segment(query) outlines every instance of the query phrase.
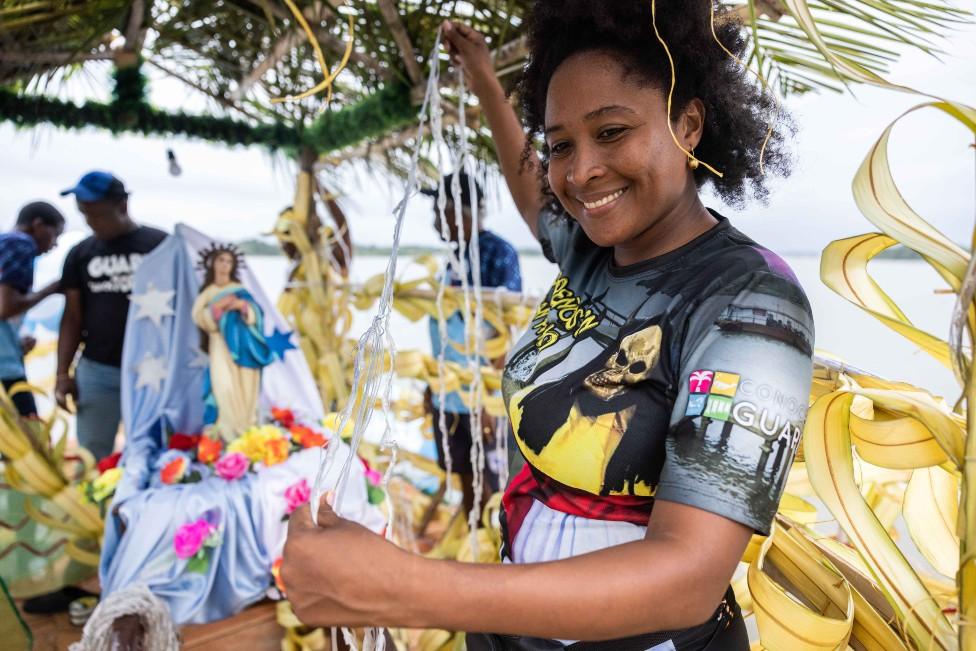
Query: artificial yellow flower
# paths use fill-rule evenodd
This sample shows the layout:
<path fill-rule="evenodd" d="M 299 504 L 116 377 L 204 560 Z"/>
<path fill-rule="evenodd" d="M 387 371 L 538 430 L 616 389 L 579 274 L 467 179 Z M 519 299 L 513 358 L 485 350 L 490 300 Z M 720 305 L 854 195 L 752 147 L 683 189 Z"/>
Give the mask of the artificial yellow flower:
<path fill-rule="evenodd" d="M 287 450 L 287 438 L 281 429 L 273 425 L 266 425 L 250 428 L 228 446 L 227 452 L 239 452 L 243 454 L 252 462 L 263 462 L 267 465 L 274 465 L 267 463 L 266 452 L 269 444 L 273 441 L 283 441 Z M 281 444 L 275 443 L 275 450 L 269 458 L 277 458 Z"/>
<path fill-rule="evenodd" d="M 92 483 L 93 490 L 92 497 L 96 502 L 100 502 L 111 496 L 114 492 L 123 475 L 123 468 L 119 467 L 115 467 L 105 471 L 96 478 Z"/>
<path fill-rule="evenodd" d="M 289 455 L 290 446 L 288 441 L 283 438 L 275 438 L 267 441 L 264 450 L 264 456 L 262 460 L 265 466 L 271 466 L 276 465 L 286 460 Z"/>

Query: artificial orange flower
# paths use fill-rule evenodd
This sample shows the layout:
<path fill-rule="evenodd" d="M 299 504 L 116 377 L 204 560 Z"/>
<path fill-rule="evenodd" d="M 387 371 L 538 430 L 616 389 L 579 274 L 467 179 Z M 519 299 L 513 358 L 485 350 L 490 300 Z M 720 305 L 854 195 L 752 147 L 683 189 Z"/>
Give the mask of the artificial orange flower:
<path fill-rule="evenodd" d="M 275 560 L 271 568 L 271 573 L 273 577 L 276 588 L 283 594 L 285 594 L 285 587 L 281 579 L 280 570 L 284 558 L 280 557 Z"/>
<path fill-rule="evenodd" d="M 197 451 L 197 457 L 200 462 L 209 464 L 217 461 L 222 451 L 223 445 L 222 441 L 218 439 L 213 439 L 206 436 L 202 436 L 198 444 Z"/>
<path fill-rule="evenodd" d="M 272 466 L 281 463 L 287 459 L 289 454 L 289 445 L 287 440 L 283 438 L 274 438 L 266 441 L 264 445 L 264 452 L 262 460 L 265 466 Z"/>
<path fill-rule="evenodd" d="M 322 447 L 326 442 L 325 437 L 306 426 L 300 425 L 295 425 L 290 428 L 291 438 L 295 443 L 304 448 Z"/>
<path fill-rule="evenodd" d="M 161 479 L 164 484 L 176 484 L 184 477 L 187 466 L 186 457 L 178 456 L 164 466 L 160 472 Z"/>

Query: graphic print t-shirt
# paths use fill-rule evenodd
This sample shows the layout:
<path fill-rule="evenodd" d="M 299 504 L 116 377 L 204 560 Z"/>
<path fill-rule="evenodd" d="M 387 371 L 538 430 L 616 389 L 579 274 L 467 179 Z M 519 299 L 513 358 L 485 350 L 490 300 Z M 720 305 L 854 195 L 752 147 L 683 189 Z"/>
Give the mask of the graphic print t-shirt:
<path fill-rule="evenodd" d="M 656 498 L 682 503 L 727 517 L 762 533 L 768 533 L 798 443 L 808 406 L 814 335 L 810 306 L 793 273 L 782 259 L 734 229 L 723 216 L 712 229 L 675 251 L 632 266 L 616 267 L 611 252 L 592 244 L 575 221 L 547 211 L 540 216 L 540 240 L 547 257 L 558 264 L 561 272 L 508 360 L 502 385 L 517 444 L 527 463 L 509 485 L 505 494 L 506 556 L 517 563 L 554 560 L 641 538 Z"/>
<path fill-rule="evenodd" d="M 165 232 L 151 227 L 139 226 L 135 230 L 111 240 L 100 240 L 91 236 L 72 248 L 65 260 L 62 277 L 63 289 L 80 289 L 82 301 L 82 341 L 85 345 L 83 356 L 93 361 L 112 366 L 121 366 L 122 349 L 133 277 L 144 256 L 155 248 L 166 236 Z"/>

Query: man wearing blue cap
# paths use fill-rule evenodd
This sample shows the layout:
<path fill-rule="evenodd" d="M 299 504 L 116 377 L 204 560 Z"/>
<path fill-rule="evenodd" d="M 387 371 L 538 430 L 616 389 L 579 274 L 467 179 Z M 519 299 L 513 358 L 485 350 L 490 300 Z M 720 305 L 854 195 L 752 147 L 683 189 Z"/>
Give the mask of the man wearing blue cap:
<path fill-rule="evenodd" d="M 84 175 L 74 187 L 64 190 L 62 196 L 72 194 L 94 235 L 76 245 L 68 254 L 64 264 L 61 285 L 67 299 L 60 329 L 55 397 L 61 407 L 68 409 L 68 395 L 74 399 L 77 412 L 77 431 L 79 443 L 99 459 L 111 454 L 121 418 L 121 357 L 133 276 L 143 257 L 157 246 L 167 235 L 161 230 L 136 224 L 129 216 L 127 208 L 128 193 L 122 181 L 108 172 L 94 171 Z M 85 347 L 72 377 L 71 368 L 80 344 Z"/>
<path fill-rule="evenodd" d="M 33 337 L 20 337 L 20 328 L 23 315 L 31 308 L 46 298 L 59 291 L 59 282 L 54 282 L 35 292 L 32 291 L 35 258 L 51 250 L 55 245 L 64 228 L 65 218 L 52 204 L 38 201 L 25 205 L 20 211 L 13 231 L 0 234 L 0 381 L 7 390 L 17 383 L 27 381 L 23 357 L 34 345 Z M 36 407 L 32 393 L 19 392 L 12 396 L 13 403 L 22 416 L 36 416 Z"/>

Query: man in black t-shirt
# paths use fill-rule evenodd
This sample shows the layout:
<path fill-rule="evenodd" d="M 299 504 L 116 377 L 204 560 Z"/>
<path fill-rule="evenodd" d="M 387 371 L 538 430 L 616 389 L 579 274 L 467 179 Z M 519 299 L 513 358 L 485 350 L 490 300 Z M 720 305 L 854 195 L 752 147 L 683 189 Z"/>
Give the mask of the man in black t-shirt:
<path fill-rule="evenodd" d="M 122 182 L 109 172 L 93 171 L 83 176 L 75 186 L 60 193 L 75 195 L 79 209 L 94 235 L 79 243 L 69 252 L 65 261 L 61 284 L 67 299 L 60 329 L 55 397 L 61 408 L 68 409 L 67 396 L 74 398 L 77 413 L 77 430 L 79 443 L 99 459 L 111 454 L 121 418 L 120 388 L 122 350 L 133 276 L 143 258 L 168 235 L 161 230 L 136 224 L 127 213 L 127 191 Z M 72 376 L 71 367 L 81 343 L 85 346 Z"/>

